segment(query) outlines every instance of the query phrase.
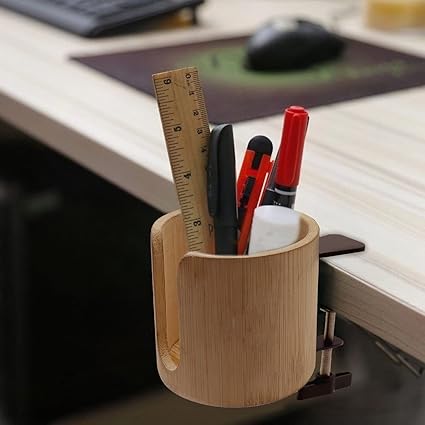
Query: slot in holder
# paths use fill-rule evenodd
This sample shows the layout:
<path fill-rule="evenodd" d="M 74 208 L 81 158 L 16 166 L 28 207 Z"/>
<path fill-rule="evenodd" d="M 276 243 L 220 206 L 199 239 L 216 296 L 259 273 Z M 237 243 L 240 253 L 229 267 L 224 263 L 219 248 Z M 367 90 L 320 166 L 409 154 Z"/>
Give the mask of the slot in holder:
<path fill-rule="evenodd" d="M 300 240 L 288 247 L 248 256 L 220 256 L 188 251 L 182 218 L 179 210 L 159 218 L 153 225 L 151 236 L 152 266 L 156 338 L 157 366 L 161 379 L 170 390 L 185 398 L 202 404 L 220 407 L 250 407 L 271 403 L 296 393 L 307 384 L 314 371 L 316 362 L 319 250 L 319 225 L 311 218 L 302 214 Z M 338 235 L 330 235 L 321 244 L 321 255 L 326 256 L 361 251 L 365 245 Z"/>

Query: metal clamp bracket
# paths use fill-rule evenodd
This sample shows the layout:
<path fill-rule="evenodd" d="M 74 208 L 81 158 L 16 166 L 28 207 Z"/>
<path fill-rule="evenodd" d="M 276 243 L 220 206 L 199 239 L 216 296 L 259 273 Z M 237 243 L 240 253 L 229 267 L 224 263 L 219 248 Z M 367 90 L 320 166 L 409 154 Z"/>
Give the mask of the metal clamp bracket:
<path fill-rule="evenodd" d="M 325 314 L 325 326 L 323 335 L 317 337 L 317 352 L 321 351 L 321 358 L 320 369 L 315 379 L 306 384 L 298 393 L 298 401 L 334 393 L 336 391 L 351 386 L 352 378 L 352 374 L 348 372 L 333 374 L 331 370 L 332 366 L 332 358 L 333 350 L 343 346 L 344 341 L 334 335 L 335 329 L 336 313 L 328 309 L 321 309 Z M 319 257 L 322 258 L 364 251 L 366 246 L 360 242 L 342 235 L 334 234 L 324 236 L 320 238 L 319 251 Z"/>

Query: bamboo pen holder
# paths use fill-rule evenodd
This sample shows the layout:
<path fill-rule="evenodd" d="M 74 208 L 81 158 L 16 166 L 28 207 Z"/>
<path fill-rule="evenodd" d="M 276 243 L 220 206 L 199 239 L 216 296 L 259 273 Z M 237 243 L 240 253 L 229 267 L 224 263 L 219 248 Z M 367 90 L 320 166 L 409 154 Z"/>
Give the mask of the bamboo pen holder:
<path fill-rule="evenodd" d="M 177 211 L 159 218 L 152 228 L 152 262 L 158 372 L 165 385 L 175 393 L 187 399 L 208 405 L 223 407 L 248 407 L 271 403 L 294 394 L 307 383 L 314 371 L 316 358 L 318 268 L 319 264 L 319 227 L 313 219 L 303 214 L 300 241 L 288 247 L 251 256 L 218 256 L 188 251 L 181 213 Z"/>

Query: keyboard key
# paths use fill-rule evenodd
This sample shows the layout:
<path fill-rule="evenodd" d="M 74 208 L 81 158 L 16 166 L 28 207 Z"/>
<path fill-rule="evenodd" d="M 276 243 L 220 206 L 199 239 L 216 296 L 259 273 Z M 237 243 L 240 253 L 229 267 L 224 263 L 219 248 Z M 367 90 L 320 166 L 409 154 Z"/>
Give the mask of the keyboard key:
<path fill-rule="evenodd" d="M 13 0 L 0 0 L 0 5 L 25 14 L 72 32 L 85 36 L 92 36 L 113 28 L 122 26 L 127 23 L 145 20 L 160 15 L 178 10 L 185 7 L 196 7 L 205 0 L 29 0 L 25 2 L 17 2 Z"/>

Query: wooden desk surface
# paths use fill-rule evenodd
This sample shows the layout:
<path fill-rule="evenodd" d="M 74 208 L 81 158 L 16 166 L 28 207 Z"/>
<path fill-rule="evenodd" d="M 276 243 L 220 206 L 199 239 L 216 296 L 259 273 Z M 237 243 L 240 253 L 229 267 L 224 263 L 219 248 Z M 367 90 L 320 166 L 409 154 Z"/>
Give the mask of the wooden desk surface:
<path fill-rule="evenodd" d="M 423 115 L 425 104 L 425 87 L 313 109 L 298 200 L 296 208 L 316 218 L 323 232 L 341 232 L 367 242 L 367 253 L 326 260 L 322 271 L 328 278 L 322 287 L 321 301 L 360 325 L 425 362 L 425 125 Z M 147 202 L 164 211 L 175 209 L 177 204 L 155 100 L 67 59 L 71 55 L 116 51 L 245 33 L 254 29 L 270 16 L 298 14 L 324 22 L 330 22 L 332 13 L 342 9 L 341 2 L 253 0 L 247 8 L 245 0 L 211 0 L 201 9 L 201 27 L 139 34 L 100 40 L 85 40 L 4 10 L 0 10 L 0 117 Z M 341 20 L 340 27 L 344 34 L 425 56 L 424 32 L 410 31 L 394 34 L 381 33 L 363 28 L 360 14 Z M 281 129 L 281 116 L 235 125 L 238 162 L 240 163 L 248 138 L 262 133 L 278 141 Z"/>

